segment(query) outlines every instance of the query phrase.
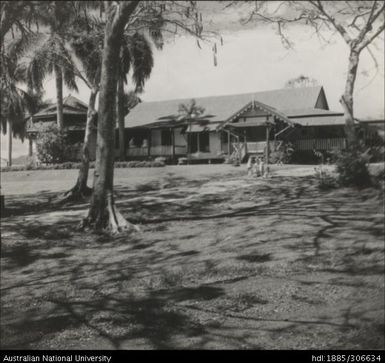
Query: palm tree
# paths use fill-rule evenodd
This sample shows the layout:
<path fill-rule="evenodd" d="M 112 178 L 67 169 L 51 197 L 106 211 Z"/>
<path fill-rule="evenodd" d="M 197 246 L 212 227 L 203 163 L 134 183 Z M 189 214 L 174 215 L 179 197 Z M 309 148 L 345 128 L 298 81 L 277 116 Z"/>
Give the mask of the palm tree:
<path fill-rule="evenodd" d="M 71 57 L 66 47 L 66 32 L 75 14 L 75 7 L 71 2 L 63 1 L 40 2 L 37 20 L 48 29 L 48 39 L 44 39 L 44 43 L 40 47 L 36 47 L 28 67 L 28 86 L 32 89 L 37 90 L 41 90 L 43 86 L 43 82 L 47 75 L 54 74 L 56 86 L 57 114 L 57 124 L 59 129 L 63 129 L 64 125 L 63 114 L 63 83 L 71 90 L 78 91 L 75 79 L 75 67 Z"/>
<path fill-rule="evenodd" d="M 36 14 L 33 2 L 23 1 L 2 1 L 0 7 L 1 18 L 0 25 L 0 72 L 1 78 L 0 89 L 1 93 L 0 122 L 0 127 L 3 133 L 8 132 L 8 165 L 12 166 L 12 142 L 13 136 L 23 139 L 25 135 L 26 117 L 27 112 L 34 112 L 41 99 L 41 93 L 34 94 L 31 90 L 25 91 L 19 86 L 26 81 L 25 70 L 20 61 L 27 47 L 33 40 L 35 36 L 31 29 L 31 21 L 35 18 Z"/>
<path fill-rule="evenodd" d="M 165 121 L 172 124 L 174 126 L 188 126 L 189 129 L 191 129 L 191 124 L 195 122 L 195 123 L 204 124 L 208 122 L 208 118 L 214 117 L 214 115 L 209 114 L 205 114 L 205 110 L 202 106 L 198 106 L 195 99 L 191 99 L 189 103 L 183 103 L 179 104 L 178 109 L 178 113 L 158 118 L 158 120 Z"/>
<path fill-rule="evenodd" d="M 65 193 L 59 202 L 71 201 L 83 199 L 91 193 L 92 189 L 87 186 L 90 158 L 90 144 L 91 136 L 95 133 L 97 113 L 95 107 L 97 96 L 99 92 L 103 36 L 103 24 L 99 21 L 95 19 L 92 20 L 83 17 L 77 18 L 73 25 L 74 31 L 69 37 L 68 42 L 81 68 L 75 67 L 74 71 L 79 78 L 81 78 L 90 90 L 85 131 L 81 154 L 81 163 L 77 179 L 75 186 Z"/>
<path fill-rule="evenodd" d="M 119 134 L 119 154 L 120 160 L 124 160 L 125 156 L 124 117 L 125 117 L 124 92 L 124 84 L 128 83 L 127 76 L 132 68 L 132 78 L 135 88 L 131 93 L 135 95 L 140 94 L 143 90 L 145 82 L 150 76 L 154 64 L 152 48 L 149 41 L 145 35 L 136 32 L 132 35 L 126 33 L 124 37 L 124 42 L 120 50 L 119 75 L 117 89 L 117 115 Z M 159 36 L 157 32 L 157 38 L 152 37 L 153 42 L 157 48 L 161 48 L 163 43 L 159 41 Z M 156 33 L 149 33 L 153 35 Z"/>
<path fill-rule="evenodd" d="M 12 166 L 12 143 L 13 137 L 18 137 L 23 140 L 25 135 L 26 120 L 26 116 L 37 111 L 41 102 L 42 93 L 35 93 L 31 90 L 26 91 L 19 86 L 26 82 L 26 75 L 25 68 L 20 62 L 21 55 L 23 49 L 22 45 L 25 40 L 20 38 L 10 43 L 5 47 L 3 43 L 1 50 L 1 85 L 0 90 L 1 94 L 0 121 L 0 125 L 3 133 L 8 133 L 8 165 Z"/>
<path fill-rule="evenodd" d="M 49 36 L 43 46 L 35 52 L 27 70 L 29 86 L 40 90 L 45 76 L 51 73 L 55 74 L 57 93 L 57 121 L 59 129 L 63 129 L 63 80 L 69 89 L 77 90 L 75 77 L 81 78 L 90 90 L 84 140 L 81 155 L 81 164 L 75 186 L 58 201 L 77 200 L 90 194 L 91 190 L 87 185 L 90 157 L 89 147 L 91 136 L 95 128 L 97 113 L 95 109 L 96 100 L 99 90 L 103 37 L 104 24 L 96 18 L 90 18 L 86 9 L 90 8 L 95 9 L 101 5 L 95 2 L 82 2 L 78 1 L 70 2 L 50 1 L 52 2 L 41 4 L 42 8 L 38 20 L 49 29 Z M 71 57 L 67 45 L 72 50 L 82 67 L 82 71 L 80 71 L 76 61 Z M 66 31 L 71 24 L 71 32 Z"/>
<path fill-rule="evenodd" d="M 205 109 L 197 104 L 195 99 L 192 99 L 189 103 L 183 104 L 183 103 L 178 106 L 178 114 L 170 115 L 159 118 L 159 120 L 165 121 L 171 123 L 174 127 L 181 126 L 186 126 L 187 136 L 187 149 L 188 161 L 190 160 L 191 148 L 191 132 L 193 123 L 197 123 L 203 125 L 208 123 L 208 119 L 215 116 L 210 114 L 205 114 Z"/>

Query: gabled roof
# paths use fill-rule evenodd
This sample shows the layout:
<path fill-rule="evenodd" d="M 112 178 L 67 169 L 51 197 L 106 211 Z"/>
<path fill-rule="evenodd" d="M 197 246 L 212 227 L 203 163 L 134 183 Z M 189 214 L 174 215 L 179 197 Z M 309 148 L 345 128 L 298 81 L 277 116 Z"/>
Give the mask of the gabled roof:
<path fill-rule="evenodd" d="M 78 99 L 70 95 L 69 95 L 63 99 L 63 114 L 87 114 L 88 105 Z M 48 116 L 52 116 L 56 114 L 57 108 L 56 103 L 48 106 L 41 110 L 37 113 L 32 116 L 35 118 L 44 117 Z"/>
<path fill-rule="evenodd" d="M 320 93 L 324 90 L 321 85 L 316 87 L 310 87 L 287 89 L 281 89 L 262 92 L 257 92 L 241 94 L 216 96 L 194 98 L 198 105 L 205 108 L 205 112 L 214 115 L 209 122 L 222 122 L 227 121 L 235 114 L 245 107 L 253 100 L 260 102 L 285 114 L 285 109 L 315 109 Z M 126 128 L 143 126 L 155 122 L 161 117 L 177 112 L 179 104 L 189 102 L 191 98 L 186 99 L 177 99 L 164 101 L 146 102 L 139 103 L 125 118 L 125 126 Z"/>
<path fill-rule="evenodd" d="M 276 118 L 289 124 L 293 124 L 292 123 L 288 117 L 284 114 L 278 110 L 263 103 L 255 100 L 254 100 L 250 102 L 244 107 L 233 115 L 229 117 L 225 123 L 223 124 L 225 125 L 231 122 L 241 116 L 245 112 L 246 112 L 251 109 L 259 109 L 266 112 L 269 115 L 275 116 Z M 265 123 L 265 121 L 262 122 Z"/>

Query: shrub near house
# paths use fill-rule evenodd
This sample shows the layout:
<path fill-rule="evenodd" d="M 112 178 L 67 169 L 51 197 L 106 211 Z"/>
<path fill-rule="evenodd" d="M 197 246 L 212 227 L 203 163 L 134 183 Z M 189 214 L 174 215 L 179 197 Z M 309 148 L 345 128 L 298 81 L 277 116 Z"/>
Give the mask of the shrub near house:
<path fill-rule="evenodd" d="M 44 130 L 39 132 L 36 140 L 36 146 L 37 154 L 39 161 L 43 163 L 50 164 L 62 163 L 73 159 L 72 155 L 75 149 L 78 149 L 79 145 L 70 145 L 68 136 L 67 131 L 59 130 L 56 125 L 51 125 Z"/>

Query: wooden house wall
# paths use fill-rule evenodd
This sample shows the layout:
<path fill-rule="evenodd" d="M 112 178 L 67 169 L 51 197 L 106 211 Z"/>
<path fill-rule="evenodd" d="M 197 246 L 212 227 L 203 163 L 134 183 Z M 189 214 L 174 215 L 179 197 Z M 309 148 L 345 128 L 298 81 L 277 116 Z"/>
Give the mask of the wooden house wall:
<path fill-rule="evenodd" d="M 187 146 L 187 139 L 186 134 L 182 134 L 182 128 L 176 128 L 178 129 L 174 129 L 174 133 L 175 143 L 176 146 Z"/>
<path fill-rule="evenodd" d="M 155 129 L 151 130 L 151 146 L 161 146 L 161 130 L 159 129 Z"/>
<path fill-rule="evenodd" d="M 319 138 L 336 138 L 345 137 L 344 126 L 340 125 L 327 125 L 323 126 L 302 126 L 297 129 L 296 137 L 300 139 Z"/>
<path fill-rule="evenodd" d="M 250 127 L 239 130 L 241 134 L 245 136 L 247 141 L 254 142 L 261 141 L 265 141 L 266 139 L 266 128 L 265 126 L 262 126 L 258 127 Z"/>
<path fill-rule="evenodd" d="M 209 147 L 210 153 L 212 153 L 216 155 L 220 154 L 222 152 L 221 143 L 221 139 L 220 132 L 210 132 L 209 135 Z"/>

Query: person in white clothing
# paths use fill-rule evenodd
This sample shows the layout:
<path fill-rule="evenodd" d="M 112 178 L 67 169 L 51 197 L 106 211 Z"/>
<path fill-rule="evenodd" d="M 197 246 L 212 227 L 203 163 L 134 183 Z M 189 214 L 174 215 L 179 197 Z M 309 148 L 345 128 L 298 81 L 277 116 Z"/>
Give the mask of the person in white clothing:
<path fill-rule="evenodd" d="M 263 176 L 264 174 L 265 169 L 263 160 L 259 157 L 257 161 L 258 167 L 257 177 L 258 176 Z"/>
<path fill-rule="evenodd" d="M 254 157 L 252 156 L 250 156 L 247 163 L 247 172 L 248 176 L 252 176 L 253 175 L 253 171 L 255 163 Z"/>

